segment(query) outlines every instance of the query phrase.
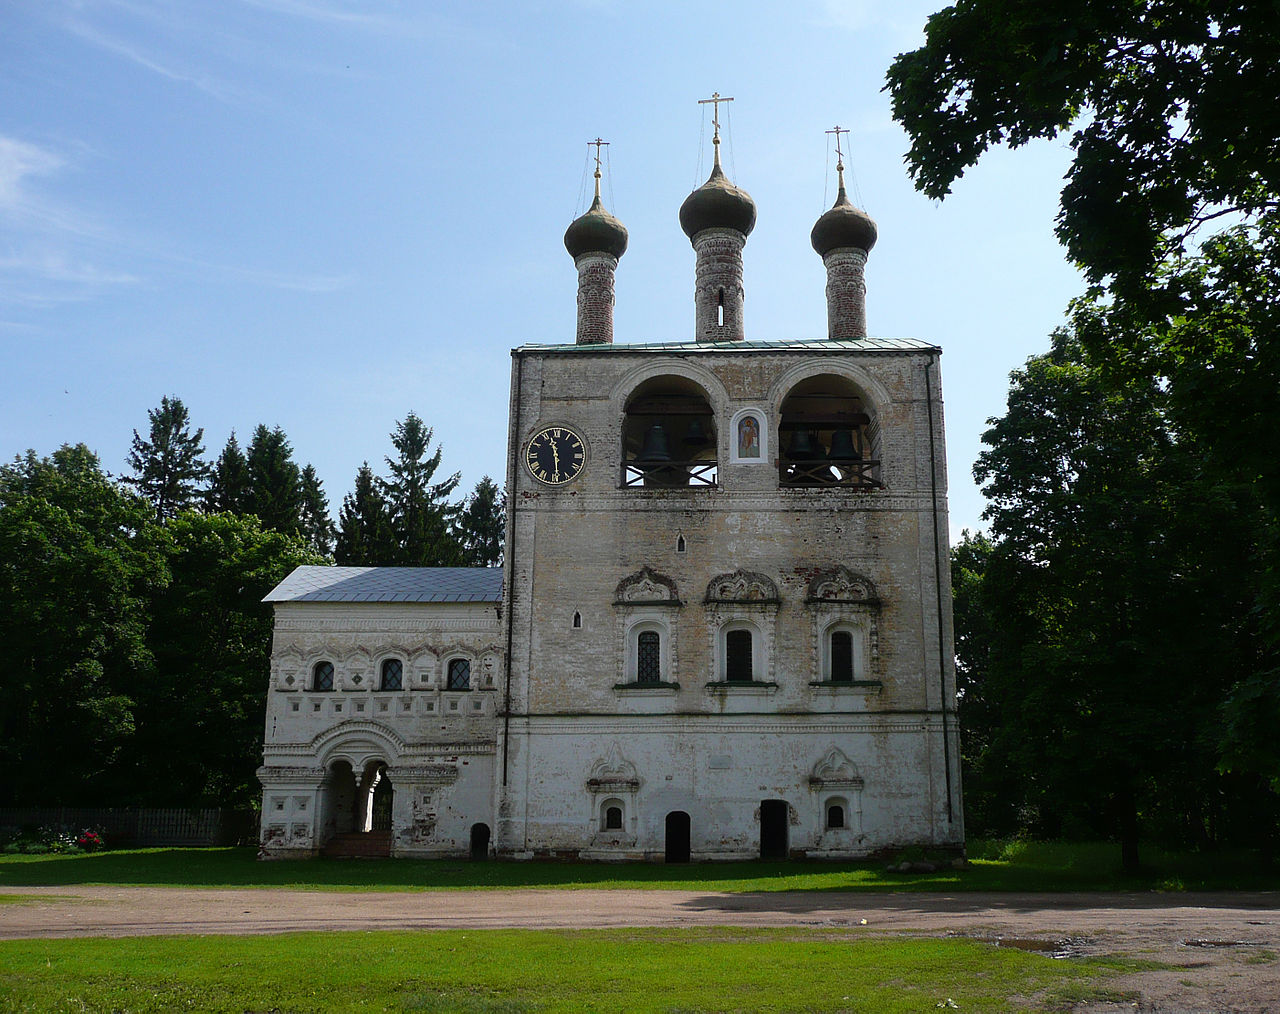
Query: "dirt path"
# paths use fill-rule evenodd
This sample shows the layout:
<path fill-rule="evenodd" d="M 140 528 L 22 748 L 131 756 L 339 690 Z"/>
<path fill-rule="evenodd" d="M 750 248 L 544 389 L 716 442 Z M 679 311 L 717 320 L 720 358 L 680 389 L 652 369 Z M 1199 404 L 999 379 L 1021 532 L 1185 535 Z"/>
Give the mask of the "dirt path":
<path fill-rule="evenodd" d="M 1114 987 L 1141 993 L 1141 1011 L 1280 1012 L 1280 893 L 1158 894 L 1061 894 L 787 893 L 715 894 L 675 891 L 528 890 L 346 893 L 301 891 L 138 888 L 73 886 L 50 888 L 0 888 L 0 894 L 22 896 L 22 901 L 0 904 L 0 939 L 198 933 L 254 934 L 314 930 L 489 928 L 586 928 L 640 926 L 798 926 L 847 930 L 851 934 L 955 935 L 1003 940 L 1005 944 L 1070 956 L 1121 954 L 1173 966 L 1128 977 Z M 1135 1010 L 1128 1002 L 1092 1010 Z"/>

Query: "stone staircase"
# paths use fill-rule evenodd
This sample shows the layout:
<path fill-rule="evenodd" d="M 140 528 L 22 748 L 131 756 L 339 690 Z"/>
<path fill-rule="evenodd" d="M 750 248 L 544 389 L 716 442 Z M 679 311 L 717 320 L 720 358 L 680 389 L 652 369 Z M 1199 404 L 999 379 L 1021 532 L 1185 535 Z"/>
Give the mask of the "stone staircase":
<path fill-rule="evenodd" d="M 377 830 L 366 832 L 354 832 L 335 834 L 322 848 L 321 854 L 327 858 L 388 858 L 391 853 L 391 832 L 387 830 Z"/>

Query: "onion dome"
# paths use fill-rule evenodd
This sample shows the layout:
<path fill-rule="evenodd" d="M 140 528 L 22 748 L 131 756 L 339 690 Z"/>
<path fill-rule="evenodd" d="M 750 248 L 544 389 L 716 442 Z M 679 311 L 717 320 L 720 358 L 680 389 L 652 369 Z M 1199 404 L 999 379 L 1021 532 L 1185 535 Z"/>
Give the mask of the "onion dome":
<path fill-rule="evenodd" d="M 853 247 L 869 252 L 876 242 L 878 234 L 875 222 L 863 211 L 855 207 L 848 199 L 841 174 L 841 180 L 835 205 L 819 218 L 811 232 L 811 243 L 816 252 L 822 256 L 835 249 Z"/>
<path fill-rule="evenodd" d="M 599 181 L 597 177 L 595 198 L 589 210 L 571 223 L 564 236 L 564 244 L 571 256 L 576 258 L 585 253 L 600 252 L 611 254 L 614 258 L 620 258 L 628 247 L 628 233 L 622 223 L 604 208 L 599 191 Z"/>
<path fill-rule="evenodd" d="M 679 218 L 682 229 L 690 239 L 705 229 L 718 227 L 735 229 L 745 236 L 750 234 L 756 222 L 756 205 L 747 192 L 736 186 L 724 175 L 720 163 L 717 137 L 714 167 L 708 180 L 685 199 L 679 211 Z"/>

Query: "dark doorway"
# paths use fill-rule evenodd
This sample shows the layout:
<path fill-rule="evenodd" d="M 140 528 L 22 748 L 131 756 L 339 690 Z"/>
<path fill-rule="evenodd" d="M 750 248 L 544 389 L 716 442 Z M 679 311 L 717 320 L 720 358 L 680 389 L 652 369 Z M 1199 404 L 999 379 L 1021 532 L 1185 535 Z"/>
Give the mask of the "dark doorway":
<path fill-rule="evenodd" d="M 762 859 L 786 859 L 788 855 L 788 832 L 789 806 L 784 800 L 764 800 L 760 806 L 760 854 Z"/>
<path fill-rule="evenodd" d="M 475 861 L 483 861 L 487 859 L 491 832 L 489 826 L 483 823 L 472 824 L 470 835 L 470 858 Z"/>
<path fill-rule="evenodd" d="M 665 862 L 670 863 L 687 863 L 690 859 L 690 815 L 683 811 L 673 811 L 666 816 L 665 827 Z"/>

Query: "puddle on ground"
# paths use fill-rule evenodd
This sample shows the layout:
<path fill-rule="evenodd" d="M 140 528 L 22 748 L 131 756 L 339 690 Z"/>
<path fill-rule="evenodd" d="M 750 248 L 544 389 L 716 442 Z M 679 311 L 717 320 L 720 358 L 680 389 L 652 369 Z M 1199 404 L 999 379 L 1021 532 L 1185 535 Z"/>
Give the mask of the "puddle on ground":
<path fill-rule="evenodd" d="M 974 936 L 955 932 L 946 934 L 950 937 L 958 937 L 976 940 L 992 944 L 997 947 L 1012 948 L 1045 955 L 1055 959 L 1063 959 L 1081 956 L 1089 942 L 1083 937 L 1069 937 L 1053 939 L 1040 938 Z"/>
<path fill-rule="evenodd" d="M 1263 941 L 1245 940 L 1188 939 L 1181 942 L 1184 946 L 1206 948 L 1217 948 L 1247 946 L 1262 946 Z"/>

